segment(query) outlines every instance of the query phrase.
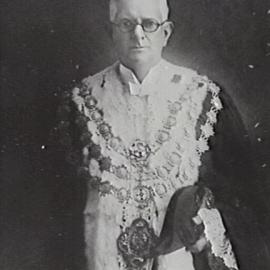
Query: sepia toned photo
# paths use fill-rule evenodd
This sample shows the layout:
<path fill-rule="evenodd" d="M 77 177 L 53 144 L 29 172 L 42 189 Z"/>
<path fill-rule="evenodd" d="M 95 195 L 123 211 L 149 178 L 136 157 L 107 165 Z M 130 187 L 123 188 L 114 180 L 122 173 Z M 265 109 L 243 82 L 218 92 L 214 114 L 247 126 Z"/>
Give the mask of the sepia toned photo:
<path fill-rule="evenodd" d="M 270 222 L 269 152 L 270 44 L 270 8 L 268 1 L 242 0 L 125 0 L 31 1 L 23 3 L 16 0 L 12 2 L 4 1 L 1 5 L 1 90 L 1 115 L 3 126 L 1 134 L 1 208 L 0 269 L 7 270 L 252 270 L 270 270 L 270 234 L 268 230 Z"/>

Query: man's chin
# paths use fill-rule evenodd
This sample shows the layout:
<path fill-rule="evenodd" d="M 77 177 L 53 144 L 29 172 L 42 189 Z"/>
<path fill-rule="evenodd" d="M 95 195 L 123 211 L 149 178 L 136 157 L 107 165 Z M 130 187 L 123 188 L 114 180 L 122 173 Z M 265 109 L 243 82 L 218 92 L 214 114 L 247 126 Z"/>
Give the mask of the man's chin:
<path fill-rule="evenodd" d="M 126 57 L 120 58 L 120 61 L 127 67 L 132 69 L 136 67 L 137 66 L 141 66 L 141 67 L 145 66 L 146 67 L 153 66 L 158 62 L 157 58 L 152 55 L 148 53 L 132 54 L 134 53 L 130 54 Z"/>
<path fill-rule="evenodd" d="M 132 59 L 146 59 L 148 54 L 146 50 L 144 49 L 133 49 L 135 50 L 131 50 L 129 54 L 129 58 Z"/>
<path fill-rule="evenodd" d="M 143 63 L 141 64 L 149 62 L 150 58 L 148 54 L 147 53 L 143 51 L 138 51 L 140 52 L 133 52 L 129 54 L 129 62 L 138 63 L 136 64 L 141 63 Z"/>

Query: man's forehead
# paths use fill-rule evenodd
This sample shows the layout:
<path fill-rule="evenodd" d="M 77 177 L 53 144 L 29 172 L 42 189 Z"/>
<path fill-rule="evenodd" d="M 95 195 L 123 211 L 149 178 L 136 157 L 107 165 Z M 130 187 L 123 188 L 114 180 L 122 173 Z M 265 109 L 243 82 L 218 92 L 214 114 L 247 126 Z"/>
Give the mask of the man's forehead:
<path fill-rule="evenodd" d="M 138 18 L 154 18 L 158 20 L 162 20 L 162 7 L 160 3 L 160 0 L 117 0 L 117 6 L 116 19 L 127 18 L 135 19 Z"/>

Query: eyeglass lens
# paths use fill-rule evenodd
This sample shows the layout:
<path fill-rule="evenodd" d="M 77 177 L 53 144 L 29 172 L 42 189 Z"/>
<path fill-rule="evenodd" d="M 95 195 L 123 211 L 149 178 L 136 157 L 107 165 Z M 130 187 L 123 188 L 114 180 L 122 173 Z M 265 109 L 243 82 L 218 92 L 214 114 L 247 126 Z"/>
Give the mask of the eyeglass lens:
<path fill-rule="evenodd" d="M 116 25 L 118 25 L 121 31 L 125 32 L 129 32 L 134 30 L 135 29 L 137 25 L 141 25 L 141 26 L 145 32 L 152 32 L 156 31 L 159 28 L 161 24 L 157 21 L 153 19 L 149 19 L 141 20 L 143 21 L 139 24 L 126 19 L 125 19 L 121 21 L 120 22 L 120 23 Z"/>

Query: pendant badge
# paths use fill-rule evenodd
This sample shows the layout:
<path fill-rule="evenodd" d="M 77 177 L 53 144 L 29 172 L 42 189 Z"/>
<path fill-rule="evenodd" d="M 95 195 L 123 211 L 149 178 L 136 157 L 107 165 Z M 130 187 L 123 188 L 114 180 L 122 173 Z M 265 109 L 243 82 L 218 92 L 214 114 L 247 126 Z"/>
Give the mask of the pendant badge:
<path fill-rule="evenodd" d="M 132 222 L 131 226 L 125 229 L 120 235 L 117 240 L 117 244 L 118 250 L 126 264 L 128 269 L 140 270 L 147 262 L 147 259 L 151 257 L 151 252 L 155 246 L 157 241 L 157 237 L 155 234 L 153 229 L 149 227 L 148 223 L 145 219 L 141 218 L 137 218 Z"/>

